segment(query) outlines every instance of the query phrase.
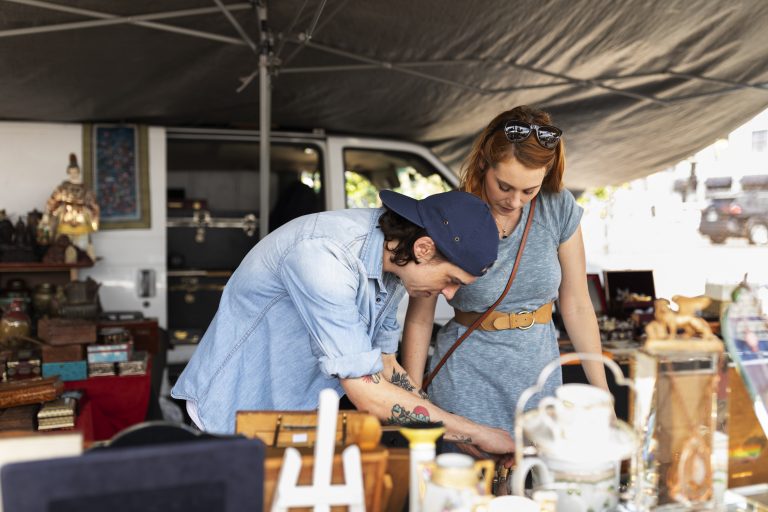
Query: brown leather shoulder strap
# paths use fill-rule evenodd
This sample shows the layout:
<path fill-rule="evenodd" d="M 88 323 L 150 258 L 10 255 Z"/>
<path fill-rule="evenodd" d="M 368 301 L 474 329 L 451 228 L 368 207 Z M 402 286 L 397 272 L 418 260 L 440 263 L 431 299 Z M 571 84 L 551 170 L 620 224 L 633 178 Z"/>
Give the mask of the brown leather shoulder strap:
<path fill-rule="evenodd" d="M 511 287 L 518 269 L 521 258 L 527 239 L 534 215 L 536 202 L 536 197 L 531 202 L 529 214 L 522 237 L 521 242 L 516 255 L 515 261 L 505 288 L 497 300 L 479 317 L 475 320 L 450 348 L 428 376 L 424 380 L 422 384 L 422 390 L 426 392 L 429 385 L 451 355 L 458 347 L 487 317 L 500 303 L 506 295 Z"/>

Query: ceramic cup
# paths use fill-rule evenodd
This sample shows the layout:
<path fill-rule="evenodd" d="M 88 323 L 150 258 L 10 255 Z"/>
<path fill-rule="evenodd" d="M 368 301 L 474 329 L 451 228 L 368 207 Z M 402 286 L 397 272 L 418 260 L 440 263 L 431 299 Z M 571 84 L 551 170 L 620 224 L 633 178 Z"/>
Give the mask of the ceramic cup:
<path fill-rule="evenodd" d="M 574 383 L 561 386 L 555 392 L 555 397 L 544 397 L 538 405 L 542 420 L 552 433 L 552 437 L 556 440 L 561 439 L 575 440 L 580 439 L 598 439 L 609 434 L 614 417 L 613 396 L 608 392 L 602 389 L 591 385 Z"/>
<path fill-rule="evenodd" d="M 535 490 L 549 490 L 557 492 L 557 512 L 606 512 L 615 510 L 618 504 L 619 492 L 619 462 L 608 463 L 596 468 L 594 467 L 585 468 L 573 463 L 564 463 L 560 461 L 549 461 L 545 458 L 527 457 L 515 470 L 510 481 L 511 493 L 518 496 L 524 496 L 526 476 L 531 472 Z"/>
<path fill-rule="evenodd" d="M 422 512 L 440 512 L 444 510 L 463 509 L 470 510 L 478 496 L 489 494 L 496 464 L 490 460 L 484 460 L 476 461 L 466 454 L 447 453 L 437 456 L 434 462 L 428 462 L 421 465 L 424 492 L 421 507 Z"/>
<path fill-rule="evenodd" d="M 522 496 L 501 496 L 493 499 L 487 504 L 487 512 L 539 512 L 540 510 L 539 504 L 533 500 Z"/>

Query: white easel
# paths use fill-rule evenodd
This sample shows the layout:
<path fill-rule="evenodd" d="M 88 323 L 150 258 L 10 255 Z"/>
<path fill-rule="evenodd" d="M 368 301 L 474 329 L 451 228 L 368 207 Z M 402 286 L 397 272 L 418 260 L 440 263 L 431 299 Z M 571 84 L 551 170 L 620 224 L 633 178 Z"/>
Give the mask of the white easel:
<path fill-rule="evenodd" d="M 295 448 L 286 448 L 271 510 L 273 512 L 284 512 L 293 507 L 313 507 L 314 512 L 330 512 L 330 506 L 348 506 L 350 512 L 365 512 L 365 502 L 360 451 L 358 445 L 351 445 L 342 452 L 343 469 L 345 484 L 332 485 L 331 481 L 339 399 L 338 395 L 333 389 L 325 389 L 320 393 L 317 432 L 314 452 L 313 485 L 299 486 L 298 481 L 301 468 L 301 456 Z"/>

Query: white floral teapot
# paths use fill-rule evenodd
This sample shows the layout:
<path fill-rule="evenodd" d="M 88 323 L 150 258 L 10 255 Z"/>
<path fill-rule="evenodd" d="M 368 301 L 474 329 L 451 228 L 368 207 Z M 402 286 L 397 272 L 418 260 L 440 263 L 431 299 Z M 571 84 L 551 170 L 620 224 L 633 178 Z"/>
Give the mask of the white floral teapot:
<path fill-rule="evenodd" d="M 619 499 L 619 470 L 621 461 L 635 454 L 639 442 L 636 433 L 628 424 L 615 418 L 612 395 L 605 390 L 585 384 L 567 384 L 557 389 L 554 397 L 546 397 L 540 401 L 538 408 L 523 413 L 528 400 L 541 390 L 549 375 L 565 361 L 581 359 L 596 359 L 602 361 L 613 371 L 617 383 L 632 386 L 631 382 L 624 377 L 616 363 L 601 355 L 575 353 L 563 356 L 546 366 L 542 371 L 535 386 L 527 389 L 522 393 L 517 405 L 515 436 L 518 449 L 516 453 L 516 467 L 508 483 L 512 494 L 524 496 L 526 476 L 531 471 L 535 489 L 553 490 L 558 494 L 557 512 L 597 512 L 615 510 Z"/>

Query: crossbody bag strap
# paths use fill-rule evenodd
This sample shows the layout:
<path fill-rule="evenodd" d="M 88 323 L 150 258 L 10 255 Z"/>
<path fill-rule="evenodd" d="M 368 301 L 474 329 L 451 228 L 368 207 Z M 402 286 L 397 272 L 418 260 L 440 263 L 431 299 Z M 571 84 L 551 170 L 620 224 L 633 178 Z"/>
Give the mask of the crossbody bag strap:
<path fill-rule="evenodd" d="M 530 211 L 516 256 L 515 261 L 505 288 L 497 300 L 479 317 L 470 325 L 467 329 L 454 343 L 431 372 L 424 380 L 422 386 L 422 390 L 426 392 L 429 385 L 452 354 L 458 347 L 494 310 L 499 305 L 510 289 L 516 275 L 526 242 L 534 214 L 536 202 L 536 197 L 531 202 Z"/>

